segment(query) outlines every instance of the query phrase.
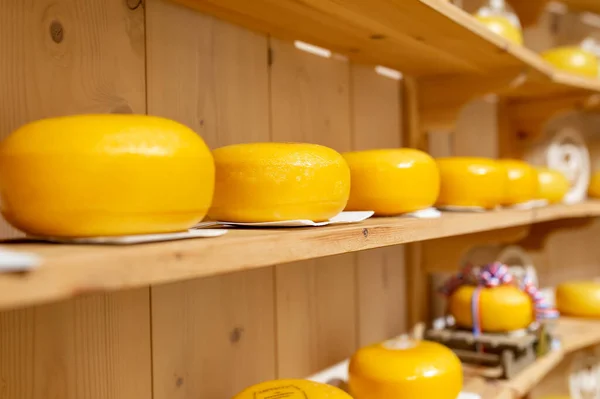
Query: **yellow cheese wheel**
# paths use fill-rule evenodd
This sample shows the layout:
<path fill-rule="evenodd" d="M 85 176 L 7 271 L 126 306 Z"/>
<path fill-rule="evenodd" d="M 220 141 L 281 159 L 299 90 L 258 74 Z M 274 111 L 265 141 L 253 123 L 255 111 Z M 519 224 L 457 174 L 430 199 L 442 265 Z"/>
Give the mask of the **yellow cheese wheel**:
<path fill-rule="evenodd" d="M 425 341 L 414 341 L 407 338 L 399 338 L 359 349 L 351 358 L 349 368 L 349 387 L 351 396 L 355 399 L 412 399 L 419 398 L 456 399 L 462 388 L 463 378 L 461 362 L 451 350 L 441 344 Z"/>
<path fill-rule="evenodd" d="M 538 199 L 546 200 L 551 204 L 562 202 L 564 197 L 570 189 L 570 184 L 565 175 L 560 172 L 561 171 L 545 168 L 537 168 L 538 176 Z"/>
<path fill-rule="evenodd" d="M 485 158 L 451 157 L 449 158 L 441 158 L 437 160 L 441 181 L 440 193 L 436 205 L 441 206 L 477 207 L 490 209 L 500 205 L 505 195 L 506 173 L 497 161 Z"/>
<path fill-rule="evenodd" d="M 0 144 L 0 192 L 3 216 L 14 226 L 32 235 L 66 237 L 107 236 L 170 232 L 188 229 L 204 217 L 210 205 L 214 184 L 214 166 L 211 154 L 202 139 L 192 130 L 176 122 L 162 118 L 138 115 L 82 115 L 41 120 L 25 125 L 14 132 Z"/>
<path fill-rule="evenodd" d="M 348 200 L 350 188 L 350 170 L 344 158 L 334 150 L 320 145 L 293 143 L 253 143 L 227 146 L 214 151 L 216 171 L 216 181 L 213 205 L 209 212 L 209 218 L 216 220 L 244 223 L 280 221 L 302 219 L 317 221 L 324 221 L 340 213 L 344 208 Z"/>
<path fill-rule="evenodd" d="M 600 318 L 600 283 L 591 281 L 576 281 L 572 282 L 566 282 L 557 286 L 556 291 L 556 302 L 557 308 L 561 314 L 577 317 L 581 317 Z"/>
<path fill-rule="evenodd" d="M 588 195 L 591 197 L 596 198 L 600 198 L 600 170 L 599 172 L 595 172 L 592 174 L 590 182 L 588 188 Z"/>
<path fill-rule="evenodd" d="M 518 330 L 526 328 L 533 322 L 534 312 L 533 304 L 529 296 L 517 287 L 512 285 L 504 285 L 499 287 L 485 288 L 480 290 L 479 305 L 481 321 L 481 330 L 485 332 L 505 332 Z M 457 289 L 449 298 L 449 312 L 454 318 L 457 325 L 466 328 L 473 328 L 472 309 L 472 299 L 475 290 L 474 286 L 465 285 Z"/>
<path fill-rule="evenodd" d="M 340 389 L 330 385 L 314 382 L 308 380 L 292 379 L 284 379 L 282 380 L 268 381 L 257 384 L 246 389 L 234 396 L 233 399 L 352 399 L 349 395 Z"/>
<path fill-rule="evenodd" d="M 509 19 L 503 16 L 500 15 L 496 16 L 476 16 L 474 17 L 488 28 L 488 29 L 502 37 L 514 43 L 521 45 L 523 44 L 523 34 L 521 29 L 513 24 Z"/>
<path fill-rule="evenodd" d="M 552 49 L 542 53 L 542 57 L 557 68 L 572 73 L 592 77 L 598 77 L 599 71 L 599 61 L 595 54 L 576 46 L 566 46 Z"/>
<path fill-rule="evenodd" d="M 506 177 L 505 195 L 502 204 L 509 206 L 527 202 L 535 199 L 538 193 L 538 181 L 537 170 L 525 162 L 516 160 L 505 159 L 498 162 L 505 169 Z"/>
<path fill-rule="evenodd" d="M 435 161 L 426 153 L 412 149 L 384 149 L 376 150 L 352 152 L 343 154 L 351 170 L 351 186 L 350 197 L 345 210 L 356 211 L 373 210 L 378 215 L 394 215 L 423 209 L 433 206 L 439 193 L 439 173 Z"/>

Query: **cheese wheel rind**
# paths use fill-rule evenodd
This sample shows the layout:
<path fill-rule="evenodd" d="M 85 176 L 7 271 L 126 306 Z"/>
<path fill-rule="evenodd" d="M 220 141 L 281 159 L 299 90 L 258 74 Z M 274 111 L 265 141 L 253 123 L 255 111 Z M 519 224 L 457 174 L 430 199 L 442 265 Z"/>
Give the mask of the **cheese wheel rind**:
<path fill-rule="evenodd" d="M 525 162 L 517 160 L 504 159 L 498 161 L 500 166 L 505 169 L 506 179 L 505 194 L 501 205 L 509 206 L 524 203 L 534 200 L 538 193 L 539 186 L 537 172 L 534 168 Z"/>
<path fill-rule="evenodd" d="M 349 368 L 349 387 L 351 396 L 355 399 L 406 399 L 421 398 L 456 399 L 462 388 L 463 377 L 461 363 L 457 356 L 449 349 L 441 344 L 425 341 L 413 341 L 403 338 L 400 342 L 390 341 L 369 346 L 360 349 L 351 357 Z"/>
<path fill-rule="evenodd" d="M 561 203 L 568 192 L 570 188 L 570 184 L 567 178 L 560 171 L 546 168 L 537 168 L 538 174 L 538 199 L 546 200 L 551 204 Z"/>
<path fill-rule="evenodd" d="M 527 328 L 533 321 L 534 310 L 532 301 L 528 295 L 514 285 L 507 285 L 491 288 L 484 288 L 480 289 L 479 305 L 481 320 L 481 331 L 486 332 L 509 332 Z M 473 328 L 472 307 L 472 300 L 476 287 L 465 285 L 457 289 L 449 298 L 449 312 L 454 318 L 457 325 L 466 328 Z"/>
<path fill-rule="evenodd" d="M 194 131 L 176 122 L 163 118 L 140 115 L 79 115 L 40 120 L 23 126 L 15 131 L 0 144 L 0 196 L 2 200 L 2 214 L 14 226 L 32 235 L 66 237 L 109 236 L 174 232 L 188 229 L 204 217 L 210 205 L 214 184 L 214 166 L 211 154 L 204 142 Z"/>
<path fill-rule="evenodd" d="M 592 281 L 575 281 L 571 282 L 566 282 L 558 285 L 556 289 L 556 302 L 557 308 L 561 314 L 568 316 L 591 318 L 600 318 L 600 283 Z"/>
<path fill-rule="evenodd" d="M 372 210 L 378 215 L 394 215 L 411 212 L 428 208 L 434 205 L 439 193 L 439 173 L 434 159 L 424 152 L 412 149 L 382 149 L 343 153 L 351 172 L 351 184 L 350 197 L 345 210 L 352 211 L 361 211 Z"/>
<path fill-rule="evenodd" d="M 208 213 L 211 219 L 230 222 L 248 223 L 282 221 L 302 219 L 316 221 L 324 221 L 340 213 L 346 205 L 350 190 L 350 169 L 341 154 L 327 147 L 313 144 L 289 143 L 252 143 L 227 146 L 214 150 L 216 173 L 215 193 L 212 206 Z"/>
<path fill-rule="evenodd" d="M 292 379 L 281 379 L 283 380 L 266 381 L 247 388 L 233 397 L 233 399 L 273 399 L 277 398 L 294 399 L 352 399 L 349 395 L 340 389 L 333 386 L 308 380 Z"/>

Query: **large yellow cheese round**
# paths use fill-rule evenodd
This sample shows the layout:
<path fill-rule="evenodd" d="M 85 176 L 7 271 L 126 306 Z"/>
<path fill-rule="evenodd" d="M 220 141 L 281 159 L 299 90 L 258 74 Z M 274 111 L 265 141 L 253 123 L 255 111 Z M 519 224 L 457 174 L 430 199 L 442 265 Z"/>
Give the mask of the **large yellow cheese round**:
<path fill-rule="evenodd" d="M 481 320 L 480 329 L 485 332 L 505 332 L 523 329 L 529 326 L 534 320 L 534 306 L 529 296 L 517 287 L 512 285 L 506 285 L 497 287 L 480 289 L 479 305 Z M 449 312 L 454 318 L 457 325 L 466 328 L 473 328 L 472 309 L 472 299 L 476 287 L 466 285 L 457 289 L 449 298 Z"/>
<path fill-rule="evenodd" d="M 474 17 L 488 28 L 488 29 L 502 37 L 514 43 L 521 45 L 523 44 L 523 34 L 521 29 L 513 24 L 509 19 L 503 16 L 500 15 L 496 16 L 476 16 Z"/>
<path fill-rule="evenodd" d="M 202 139 L 192 130 L 176 122 L 164 118 L 136 115 L 82 115 L 41 120 L 19 128 L 0 144 L 0 192 L 3 216 L 14 226 L 33 235 L 65 237 L 106 236 L 183 231 L 203 219 L 210 205 L 214 183 L 214 166 L 211 154 Z"/>
<path fill-rule="evenodd" d="M 225 146 L 214 151 L 216 171 L 216 181 L 213 205 L 209 212 L 209 217 L 215 220 L 244 223 L 280 221 L 302 219 L 317 221 L 324 221 L 336 215 L 344 209 L 348 200 L 350 188 L 350 170 L 344 158 L 334 150 L 320 145 L 292 143 L 254 143 Z"/>
<path fill-rule="evenodd" d="M 355 399 L 412 399 L 419 398 L 456 399 L 462 388 L 463 378 L 461 362 L 451 350 L 441 344 L 425 341 L 414 341 L 407 338 L 399 338 L 359 349 L 351 358 L 349 368 L 349 387 L 351 396 Z"/>
<path fill-rule="evenodd" d="M 345 210 L 356 211 L 372 210 L 378 215 L 393 215 L 415 211 L 433 206 L 439 193 L 439 173 L 435 161 L 426 153 L 412 149 L 384 149 L 376 150 L 352 152 L 343 154 L 351 170 L 351 186 L 350 197 Z"/>
<path fill-rule="evenodd" d="M 449 158 L 441 158 L 437 160 L 441 181 L 440 193 L 436 205 L 444 206 L 476 207 L 490 209 L 500 205 L 505 195 L 506 173 L 497 161 L 485 158 L 451 157 Z"/>
<path fill-rule="evenodd" d="M 599 61 L 595 54 L 576 46 L 565 46 L 556 48 L 546 51 L 541 54 L 544 59 L 559 69 L 576 74 L 591 77 L 598 77 L 599 69 Z"/>
<path fill-rule="evenodd" d="M 588 195 L 591 197 L 596 198 L 600 198 L 600 171 L 599 171 L 592 174 L 588 188 Z"/>
<path fill-rule="evenodd" d="M 292 379 L 285 379 L 281 380 L 267 381 L 252 386 L 235 395 L 232 399 L 352 399 L 349 395 L 340 389 L 330 385 L 314 382 L 308 380 Z"/>
<path fill-rule="evenodd" d="M 516 160 L 505 159 L 498 162 L 505 169 L 506 177 L 505 195 L 502 204 L 509 206 L 527 202 L 535 199 L 538 194 L 538 181 L 537 170 L 525 162 Z"/>
<path fill-rule="evenodd" d="M 561 171 L 545 168 L 537 168 L 538 176 L 538 199 L 546 200 L 551 204 L 563 202 L 563 199 L 570 189 L 570 184 L 565 175 L 560 172 Z"/>
<path fill-rule="evenodd" d="M 556 291 L 556 302 L 557 308 L 561 314 L 569 316 L 580 317 L 600 318 L 600 283 L 591 281 L 575 281 L 563 283 L 557 286 Z"/>

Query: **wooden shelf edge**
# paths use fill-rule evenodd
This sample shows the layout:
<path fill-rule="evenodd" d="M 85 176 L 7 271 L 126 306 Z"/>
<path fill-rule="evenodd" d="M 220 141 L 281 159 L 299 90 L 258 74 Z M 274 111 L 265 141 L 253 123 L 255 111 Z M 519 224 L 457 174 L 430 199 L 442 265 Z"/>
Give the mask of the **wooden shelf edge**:
<path fill-rule="evenodd" d="M 33 243 L 6 243 L 1 246 L 9 250 L 31 252 L 41 257 L 42 265 L 37 269 L 26 273 L 0 274 L 0 309 L 14 308 L 67 298 L 86 293 L 118 290 L 211 276 L 368 249 L 531 224 L 536 222 L 564 218 L 600 216 L 600 202 L 587 202 L 575 205 L 562 205 L 533 210 L 504 210 L 481 213 L 460 213 L 448 212 L 438 219 L 422 219 L 397 217 L 373 218 L 361 223 L 314 228 L 255 230 L 257 229 L 230 230 L 227 235 L 215 238 L 204 238 L 160 243 L 119 246 L 62 245 Z"/>

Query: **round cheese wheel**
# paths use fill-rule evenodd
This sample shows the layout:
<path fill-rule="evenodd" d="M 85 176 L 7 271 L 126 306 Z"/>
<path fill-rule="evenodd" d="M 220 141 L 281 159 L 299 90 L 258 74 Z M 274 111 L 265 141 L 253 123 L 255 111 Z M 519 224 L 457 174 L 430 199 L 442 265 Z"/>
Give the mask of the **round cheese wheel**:
<path fill-rule="evenodd" d="M 412 399 L 419 398 L 456 399 L 462 388 L 463 378 L 461 362 L 451 350 L 441 344 L 425 341 L 414 341 L 407 338 L 399 338 L 359 349 L 351 358 L 349 368 L 349 387 L 351 396 L 355 399 Z"/>
<path fill-rule="evenodd" d="M 315 382 L 307 380 L 293 379 L 284 379 L 282 380 L 267 381 L 252 386 L 235 395 L 232 399 L 314 399 L 352 399 L 349 395 L 340 389 L 330 385 Z"/>
<path fill-rule="evenodd" d="M 588 189 L 588 195 L 591 197 L 596 198 L 600 198 L 600 172 L 594 172 L 591 177 L 591 178 Z"/>
<path fill-rule="evenodd" d="M 345 210 L 358 211 L 372 210 L 378 215 L 394 215 L 428 208 L 434 205 L 439 192 L 439 173 L 435 161 L 426 153 L 412 149 L 384 149 L 376 150 L 352 152 L 343 154 L 350 168 L 351 174 L 351 184 L 350 197 Z"/>
<path fill-rule="evenodd" d="M 194 131 L 176 122 L 163 118 L 138 115 L 81 115 L 41 120 L 25 125 L 14 132 L 0 144 L 0 192 L 3 216 L 14 226 L 32 235 L 63 237 L 111 236 L 171 232 L 185 230 L 202 220 L 210 206 L 214 184 L 214 166 L 211 154 L 204 142 Z"/>
<path fill-rule="evenodd" d="M 442 158 L 437 160 L 441 181 L 440 193 L 436 204 L 441 207 L 472 207 L 490 209 L 500 205 L 505 195 L 506 173 L 496 160 L 482 158 L 454 157 Z"/>
<path fill-rule="evenodd" d="M 599 69 L 599 61 L 595 54 L 576 46 L 565 46 L 556 48 L 543 52 L 541 55 L 545 60 L 559 69 L 572 73 L 590 77 L 597 77 Z"/>
<path fill-rule="evenodd" d="M 216 171 L 216 181 L 213 205 L 209 212 L 209 217 L 215 220 L 244 223 L 265 222 L 305 219 L 316 221 L 324 221 L 340 213 L 346 205 L 350 190 L 350 170 L 344 158 L 334 150 L 320 145 L 292 143 L 253 143 L 227 146 L 214 151 Z"/>
<path fill-rule="evenodd" d="M 523 38 L 523 34 L 521 29 L 513 24 L 509 19 L 505 17 L 500 15 L 494 16 L 481 16 L 479 15 L 474 17 L 483 24 L 490 30 L 502 37 L 512 42 L 517 44 L 522 45 L 524 41 Z"/>
<path fill-rule="evenodd" d="M 561 314 L 569 316 L 580 317 L 600 318 L 600 283 L 591 281 L 575 281 L 571 282 L 566 282 L 558 285 L 556 289 L 556 302 L 557 308 Z"/>
<path fill-rule="evenodd" d="M 534 306 L 529 296 L 517 287 L 512 285 L 505 285 L 497 287 L 480 289 L 479 304 L 481 321 L 480 329 L 485 332 L 508 332 L 527 328 L 534 320 Z M 473 328 L 472 307 L 472 299 L 476 287 L 466 285 L 457 289 L 449 298 L 449 312 L 454 318 L 457 325 L 464 328 Z"/>
<path fill-rule="evenodd" d="M 524 203 L 536 199 L 538 192 L 538 177 L 535 168 L 522 161 L 505 159 L 498 161 L 501 167 L 505 169 L 506 177 L 505 194 L 501 205 L 509 206 Z"/>
<path fill-rule="evenodd" d="M 538 176 L 538 199 L 547 200 L 549 204 L 561 203 L 568 192 L 570 188 L 570 184 L 567 178 L 560 171 L 546 168 L 537 168 Z"/>

